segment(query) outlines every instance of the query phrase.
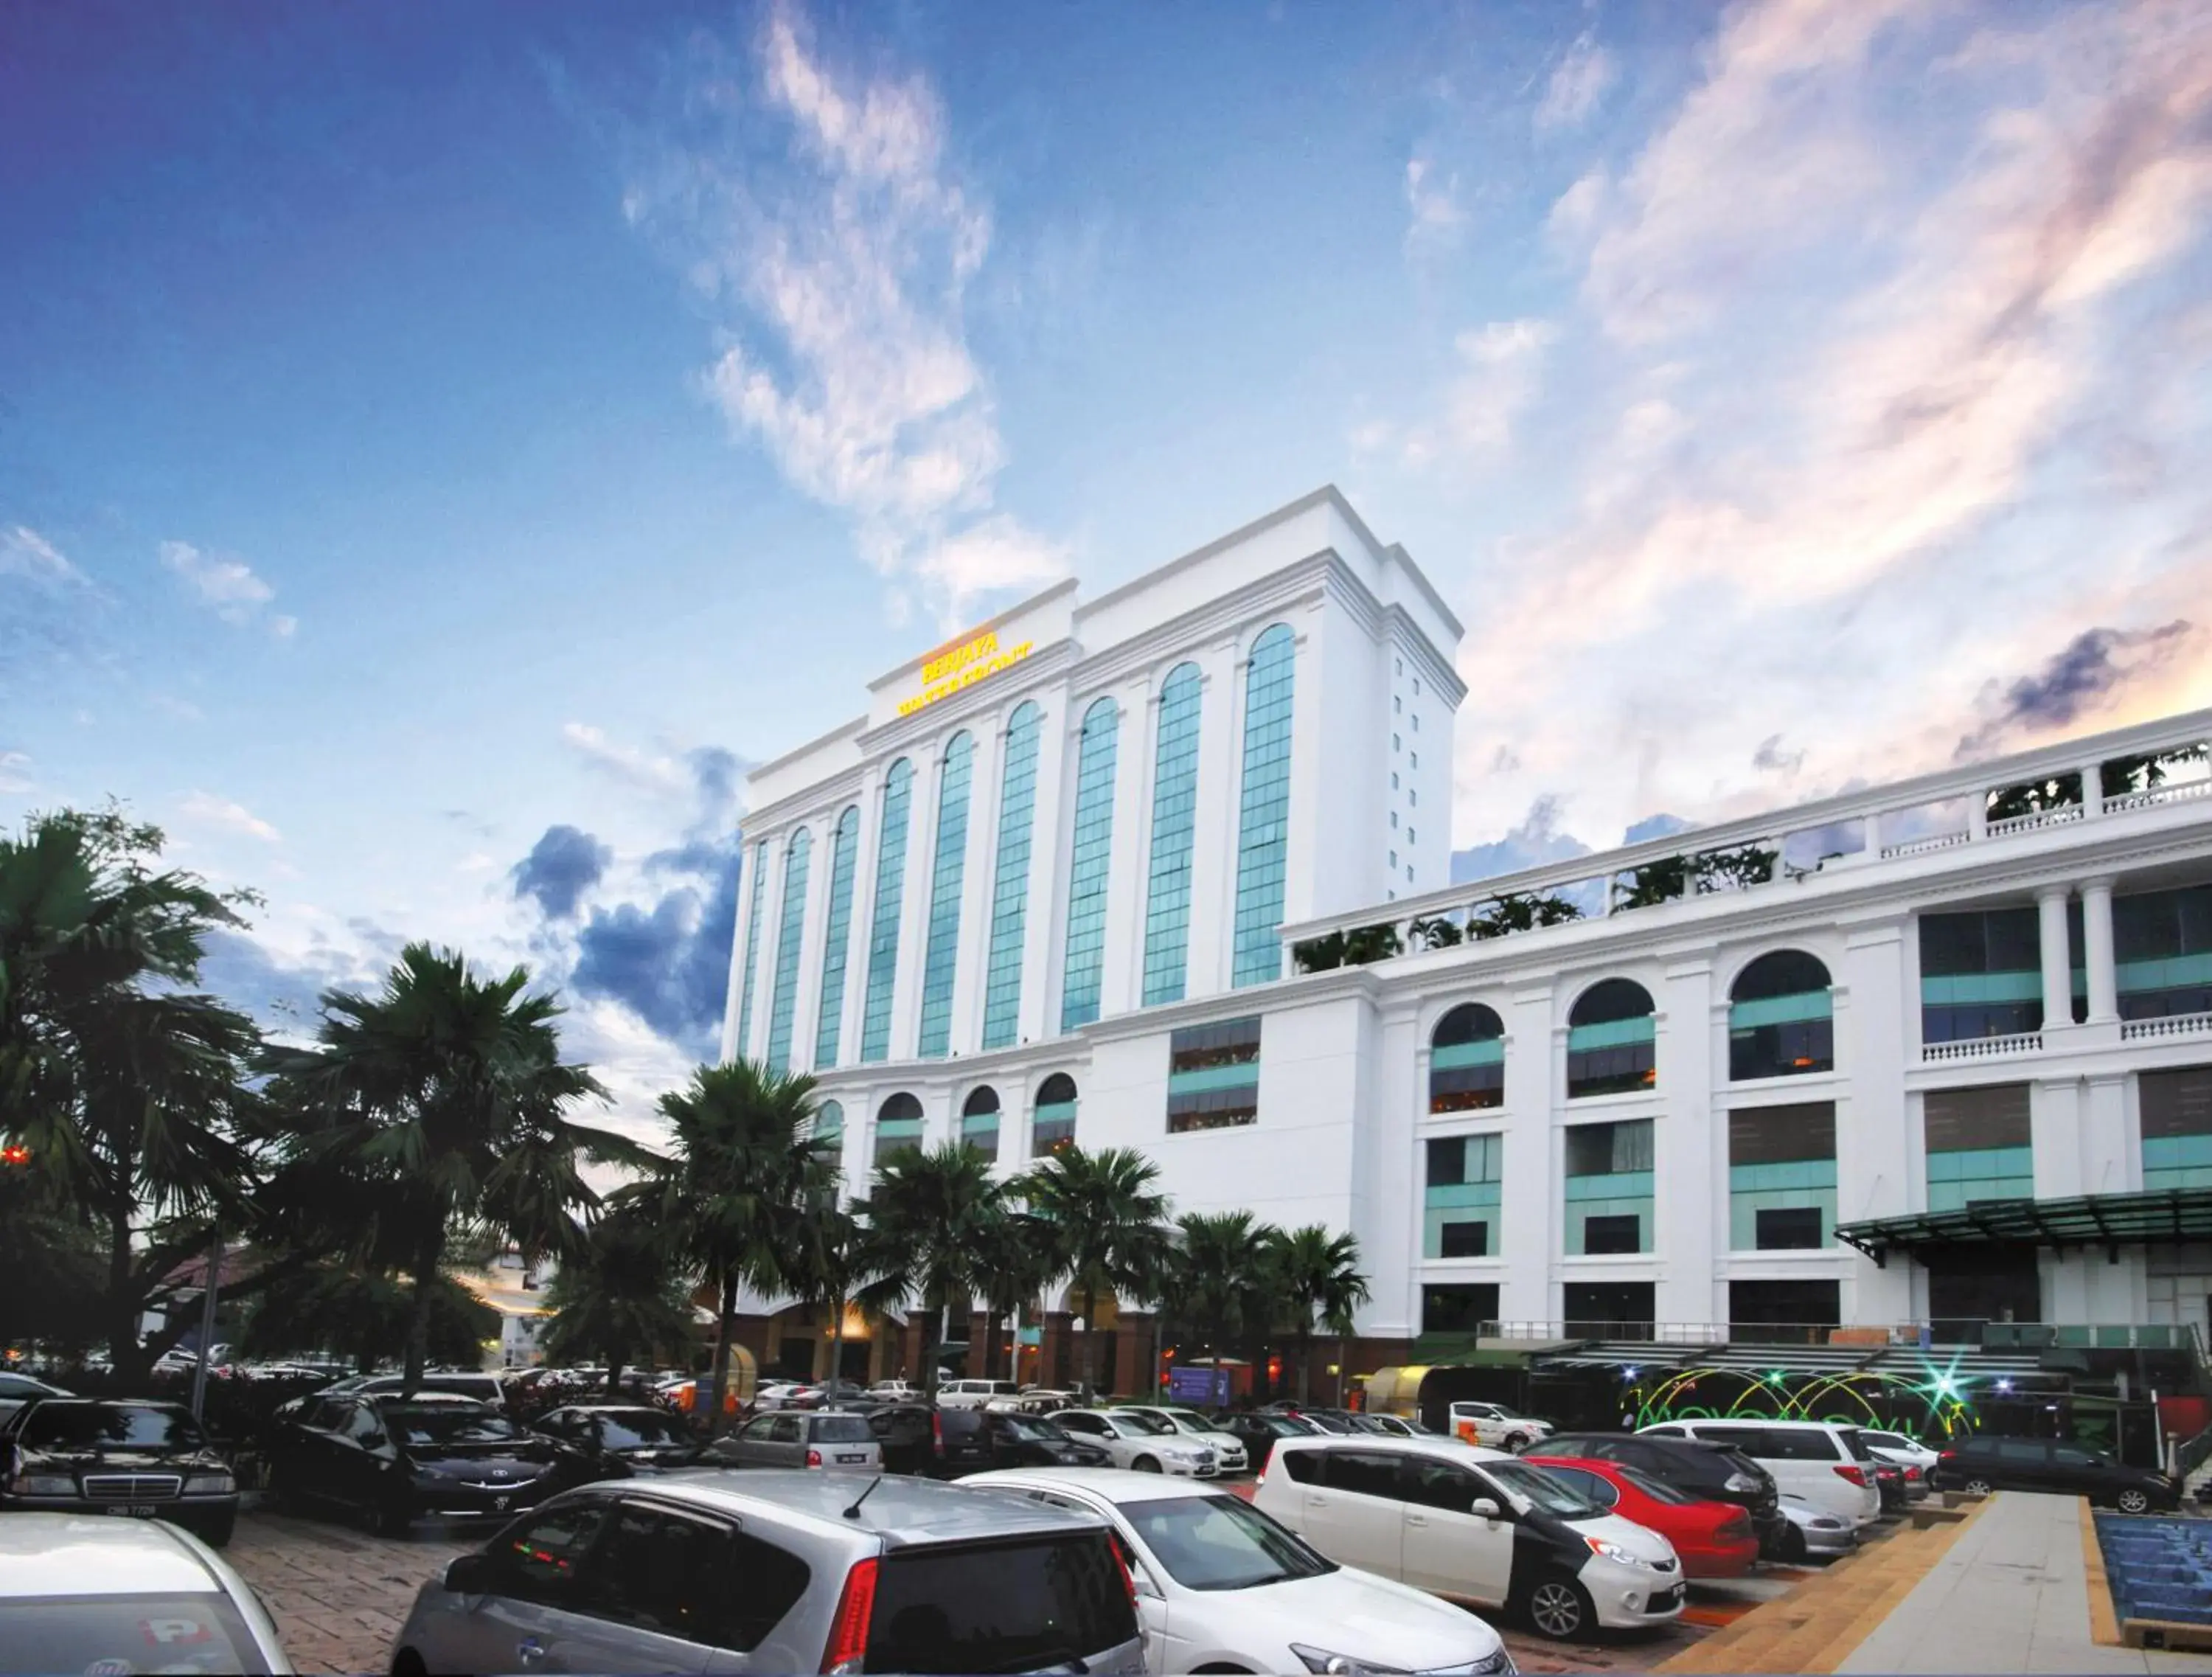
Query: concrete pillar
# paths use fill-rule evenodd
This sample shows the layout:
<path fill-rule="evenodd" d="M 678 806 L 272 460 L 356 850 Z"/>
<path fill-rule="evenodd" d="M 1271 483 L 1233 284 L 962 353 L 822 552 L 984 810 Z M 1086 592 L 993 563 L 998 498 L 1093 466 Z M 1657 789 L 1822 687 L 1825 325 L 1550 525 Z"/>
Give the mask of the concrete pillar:
<path fill-rule="evenodd" d="M 1058 1033 L 1060 975 L 1058 965 L 1064 946 L 1067 883 L 1071 856 L 1074 762 L 1081 718 L 1066 715 L 1056 694 L 1046 696 L 1037 747 L 1029 870 L 1025 892 L 1021 989 L 1016 1026 L 1016 1042 L 1041 1041 Z"/>
<path fill-rule="evenodd" d="M 980 1046 L 985 977 L 988 957 L 1003 795 L 1008 713 L 975 717 L 970 726 L 975 742 L 963 857 L 948 1055 L 973 1054 Z"/>
<path fill-rule="evenodd" d="M 1117 1394 L 1157 1400 L 1156 1376 L 1152 1374 L 1154 1322 L 1152 1315 L 1124 1310 L 1118 1314 L 1114 1331 L 1116 1338 L 1113 1358 L 1113 1391 Z"/>
<path fill-rule="evenodd" d="M 1192 858 L 1184 994 L 1190 999 L 1218 993 L 1229 988 L 1244 721 L 1245 669 L 1239 659 L 1237 639 L 1229 635 L 1203 650 L 1198 658 L 1205 685 L 1199 747 L 1196 811 Z"/>
<path fill-rule="evenodd" d="M 2108 878 L 2085 881 L 2081 887 L 2087 1002 L 2087 1023 L 2095 1026 L 2118 1019 L 2112 911 L 2113 881 Z"/>
<path fill-rule="evenodd" d="M 2072 1019 L 2069 948 L 2067 921 L 2068 885 L 2049 885 L 2039 892 L 2039 928 L 2043 999 L 2043 1029 L 2069 1026 Z"/>
<path fill-rule="evenodd" d="M 2091 761 L 2076 770 L 2081 777 L 2082 805 L 2085 817 L 2094 817 L 2104 813 L 2101 787 L 2101 762 Z"/>
<path fill-rule="evenodd" d="M 1545 1322 L 1557 1319 L 1553 1281 L 1560 1246 L 1561 1184 L 1554 1169 L 1556 1108 L 1564 1093 L 1565 1024 L 1554 1027 L 1554 993 L 1549 984 L 1514 993 L 1506 1018 L 1503 1111 L 1507 1117 L 1502 1166 L 1500 1224 L 1497 1249 L 1504 1260 L 1498 1310 L 1503 1320 Z M 1412 1334 L 1421 1332 L 1417 1297 L 1411 1324 Z"/>
<path fill-rule="evenodd" d="M 1151 840 L 1151 804 L 1157 751 L 1157 676 L 1150 673 L 1115 693 L 1121 708 L 1117 733 L 1113 823 L 1109 857 L 1106 939 L 1103 957 L 1100 1017 L 1126 1013 L 1136 1006 L 1141 992 L 1142 949 Z"/>
<path fill-rule="evenodd" d="M 999 1371 L 994 1347 L 991 1344 L 994 1320 L 986 1311 L 972 1310 L 967 1317 L 967 1332 L 969 1348 L 966 1364 L 968 1378 L 995 1378 Z"/>
<path fill-rule="evenodd" d="M 1869 922 L 1848 928 L 1839 988 L 1848 992 L 1850 1006 L 1837 1012 L 1837 1060 L 1848 1075 L 1838 1101 L 1838 1218 L 1843 1223 L 1903 1214 L 1915 1209 L 1914 1164 L 1920 1151 L 1904 1085 L 1909 1044 L 1918 1041 L 1917 968 L 1906 918 Z M 1853 1260 L 1847 1325 L 1889 1326 L 1912 1319 L 1911 1262 L 1900 1255 L 1881 1268 L 1860 1255 Z"/>
<path fill-rule="evenodd" d="M 1071 1385 L 1076 1373 L 1075 1360 L 1071 1348 L 1073 1315 L 1067 1311 L 1047 1311 L 1042 1323 L 1041 1348 L 1036 1380 L 1042 1385 L 1052 1389 L 1066 1389 Z"/>
<path fill-rule="evenodd" d="M 1723 1142 L 1717 1156 L 1713 1105 L 1715 1042 L 1725 1039 L 1725 1007 L 1716 1017 L 1711 961 L 1696 959 L 1667 967 L 1655 1053 L 1664 1110 L 1656 1127 L 1653 1250 L 1661 1265 L 1654 1298 L 1656 1321 L 1714 1323 L 1728 1321 L 1725 1295 L 1716 1266 L 1716 1201 L 1727 1181 L 1724 1122 L 1718 1127 Z"/>
<path fill-rule="evenodd" d="M 2039 1200 L 2069 1198 L 2083 1194 L 2082 1085 L 2077 1078 L 2031 1083 L 2029 1092 L 2034 1194 Z"/>

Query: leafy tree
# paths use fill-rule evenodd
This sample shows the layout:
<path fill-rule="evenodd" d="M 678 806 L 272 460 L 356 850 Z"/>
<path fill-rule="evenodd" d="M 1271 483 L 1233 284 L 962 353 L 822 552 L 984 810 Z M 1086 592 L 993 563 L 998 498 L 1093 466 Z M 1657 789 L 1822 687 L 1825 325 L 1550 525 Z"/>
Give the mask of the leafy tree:
<path fill-rule="evenodd" d="M 545 1302 L 554 1315 L 544 1344 L 547 1358 L 556 1364 L 573 1364 L 596 1357 L 605 1359 L 609 1395 L 618 1394 L 623 1369 L 634 1362 L 650 1361 L 656 1349 L 679 1350 L 690 1343 L 693 1317 L 687 1278 L 671 1234 L 635 1207 L 620 1207 L 593 1220 L 579 1245 L 562 1261 L 548 1289 Z"/>
<path fill-rule="evenodd" d="M 1232 1335 L 1246 1328 L 1245 1312 L 1262 1289 L 1262 1271 L 1268 1257 L 1268 1226 L 1260 1223 L 1249 1211 L 1185 1214 L 1176 1221 L 1177 1239 L 1169 1268 L 1179 1315 L 1204 1331 L 1206 1346 L 1217 1367 L 1227 1354 Z"/>
<path fill-rule="evenodd" d="M 244 1322 L 239 1346 L 246 1356 L 274 1358 L 319 1352 L 337 1352 L 364 1373 L 387 1359 L 406 1353 L 415 1315 L 415 1289 L 396 1273 L 335 1258 L 283 1275 L 264 1291 Z M 500 1314 L 471 1294 L 449 1273 L 441 1273 L 432 1285 L 426 1345 L 431 1359 L 467 1366 L 480 1361 L 482 1342 L 499 1335 Z"/>
<path fill-rule="evenodd" d="M 1492 899 L 1487 908 L 1470 917 L 1467 931 L 1473 939 L 1486 940 L 1583 918 L 1581 911 L 1574 903 L 1552 894 L 1509 892 Z"/>
<path fill-rule="evenodd" d="M 980 1297 L 987 1309 L 988 1324 L 977 1370 L 984 1378 L 996 1376 L 997 1323 L 1006 1315 L 1033 1304 L 1054 1279 L 1066 1271 L 1066 1259 L 1060 1246 L 1059 1230 L 1050 1220 L 1027 1210 L 1009 1209 L 990 1232 L 978 1257 L 981 1275 Z M 1010 1346 L 1006 1378 L 1018 1378 L 1018 1346 Z"/>
<path fill-rule="evenodd" d="M 1269 1261 L 1297 1351 L 1297 1398 L 1302 1404 L 1309 1398 L 1310 1347 L 1316 1323 L 1344 1340 L 1352 1334 L 1356 1309 L 1371 1296 L 1367 1279 L 1358 1269 L 1359 1251 L 1357 1237 L 1349 1232 L 1333 1235 L 1322 1224 L 1309 1224 L 1286 1232 L 1270 1230 Z"/>
<path fill-rule="evenodd" d="M 981 1292 L 987 1280 L 982 1262 L 1006 1209 L 1006 1189 L 992 1174 L 990 1164 L 977 1149 L 955 1139 L 929 1150 L 902 1149 L 878 1165 L 872 1194 L 855 1211 L 867 1228 L 866 1267 L 876 1278 L 859 1291 L 860 1302 L 879 1310 L 918 1307 L 923 1327 L 921 1377 L 926 1401 L 933 1401 L 937 1383 L 938 1324 L 942 1313 L 954 1300 Z"/>
<path fill-rule="evenodd" d="M 2130 756 L 2106 760 L 2100 764 L 2099 775 L 2101 797 L 2108 799 L 2164 786 L 2170 771 L 2185 763 L 2205 760 L 2209 748 L 2200 744 L 2156 753 Z"/>
<path fill-rule="evenodd" d="M 1109 1149 L 1092 1154 L 1074 1145 L 1038 1163 L 1022 1182 L 1020 1190 L 1032 1212 L 1055 1227 L 1061 1267 L 1086 1327 L 1083 1340 L 1083 1388 L 1087 1395 L 1096 1385 L 1096 1312 L 1100 1297 L 1110 1296 L 1125 1303 L 1155 1297 L 1165 1267 L 1167 1199 L 1155 1188 L 1158 1167 L 1134 1149 Z"/>
<path fill-rule="evenodd" d="M 106 1269 L 106 1256 L 98 1234 L 73 1216 L 31 1170 L 27 1157 L 16 1165 L 0 1163 L 0 1344 L 26 1340 L 52 1340 L 74 1348 L 90 1343 L 100 1328 Z"/>
<path fill-rule="evenodd" d="M 325 990 L 315 1048 L 273 1051 L 264 1062 L 277 1079 L 276 1099 L 309 1127 L 295 1145 L 299 1174 L 325 1185 L 352 1179 L 362 1184 L 362 1201 L 329 1203 L 330 1223 L 361 1240 L 360 1204 L 374 1206 L 373 1243 L 401 1249 L 415 1288 L 404 1387 L 411 1392 L 424 1371 L 435 1287 L 457 1227 L 471 1223 L 494 1229 L 532 1255 L 574 1253 L 581 1230 L 576 1215 L 599 1204 L 578 1168 L 584 1158 L 641 1165 L 652 1157 L 620 1137 L 570 1121 L 564 1114 L 577 1103 L 605 1093 L 586 1067 L 562 1061 L 555 1022 L 562 1010 L 553 996 L 528 993 L 529 973 L 519 965 L 501 978 L 482 978 L 459 952 L 410 945 L 375 995 Z"/>
<path fill-rule="evenodd" d="M 1444 915 L 1416 918 L 1409 924 L 1408 932 L 1421 948 L 1431 949 L 1455 946 L 1462 943 L 1463 934 L 1460 927 Z"/>
<path fill-rule="evenodd" d="M 1985 820 L 1995 822 L 2078 805 L 2083 801 L 2083 777 L 2078 770 L 2055 776 L 1993 789 L 1985 793 Z"/>
<path fill-rule="evenodd" d="M 830 1376 L 842 1377 L 845 1310 L 869 1275 L 871 1248 L 866 1232 L 855 1217 L 837 1205 L 833 1189 L 806 1211 L 799 1225 L 797 1243 L 785 1256 L 783 1285 L 801 1301 L 824 1313 L 830 1324 Z"/>

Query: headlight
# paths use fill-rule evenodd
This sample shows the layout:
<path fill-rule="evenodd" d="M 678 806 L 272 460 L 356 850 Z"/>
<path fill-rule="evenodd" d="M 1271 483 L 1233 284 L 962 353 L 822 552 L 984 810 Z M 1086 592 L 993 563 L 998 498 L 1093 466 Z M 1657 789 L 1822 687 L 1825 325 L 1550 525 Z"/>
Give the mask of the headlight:
<path fill-rule="evenodd" d="M 1502 1646 L 1492 1656 L 1474 1663 L 1469 1668 L 1475 1677 L 1517 1677 L 1517 1670 L 1509 1652 Z"/>
<path fill-rule="evenodd" d="M 227 1471 L 195 1473 L 188 1476 L 183 1487 L 185 1494 L 233 1494 L 237 1489 L 234 1475 Z"/>
<path fill-rule="evenodd" d="M 1657 1563 L 1636 1553 L 1625 1546 L 1603 1538 L 1586 1536 L 1584 1540 L 1592 1552 L 1600 1557 L 1629 1567 L 1649 1571 L 1662 1571 Z"/>
<path fill-rule="evenodd" d="M 77 1494 L 77 1486 L 73 1476 L 22 1473 L 12 1481 L 11 1488 L 15 1494 L 26 1496 L 72 1497 Z"/>
<path fill-rule="evenodd" d="M 1310 1672 L 1332 1677 L 1405 1677 L 1405 1668 L 1363 1662 L 1348 1656 L 1333 1653 L 1306 1645 L 1293 1644 L 1290 1648 Z"/>

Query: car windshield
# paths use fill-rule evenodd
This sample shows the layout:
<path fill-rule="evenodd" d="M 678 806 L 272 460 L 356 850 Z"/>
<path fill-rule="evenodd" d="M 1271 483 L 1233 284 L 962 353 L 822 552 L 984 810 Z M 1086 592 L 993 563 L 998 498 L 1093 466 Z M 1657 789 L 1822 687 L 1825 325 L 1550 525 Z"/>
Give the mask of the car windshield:
<path fill-rule="evenodd" d="M 212 1591 L 173 1595 L 116 1595 L 15 1598 L 6 1603 L 7 1659 L 9 1670 L 49 1672 L 244 1674 L 266 1677 L 270 1668 L 227 1596 Z"/>
<path fill-rule="evenodd" d="M 1314 1577 L 1335 1570 L 1334 1565 L 1266 1514 L 1238 1498 L 1223 1494 L 1127 1503 L 1119 1509 L 1145 1545 L 1177 1583 L 1192 1590 L 1234 1590 Z"/>
<path fill-rule="evenodd" d="M 198 1425 L 184 1409 L 114 1404 L 49 1402 L 42 1402 L 29 1411 L 21 1430 L 21 1441 L 26 1447 L 101 1451 L 110 1449 L 194 1449 L 205 1448 L 205 1438 Z"/>
<path fill-rule="evenodd" d="M 998 1424 L 1009 1436 L 1028 1442 L 1048 1442 L 1055 1443 L 1070 1442 L 1069 1435 L 1056 1423 L 1040 1417 L 1014 1413 L 1004 1413 L 998 1416 Z"/>
<path fill-rule="evenodd" d="M 622 1449 L 689 1442 L 689 1434 L 674 1418 L 657 1411 L 641 1410 L 600 1416 L 601 1439 L 607 1449 Z"/>
<path fill-rule="evenodd" d="M 1560 1479 L 1532 1466 L 1521 1462 L 1483 1461 L 1480 1469 L 1501 1486 L 1534 1504 L 1539 1510 L 1566 1520 L 1593 1518 L 1607 1511 L 1600 1504 Z"/>
<path fill-rule="evenodd" d="M 872 1442 L 873 1436 L 866 1417 L 848 1414 L 829 1414 L 816 1417 L 812 1422 L 811 1437 L 813 1441 L 837 1443 Z"/>
<path fill-rule="evenodd" d="M 1314 1435 L 1323 1430 L 1300 1419 L 1285 1415 L 1273 1415 L 1261 1418 L 1264 1425 L 1277 1436 L 1286 1437 Z"/>
<path fill-rule="evenodd" d="M 1177 1430 L 1172 1423 L 1157 1416 L 1129 1411 L 1121 1411 L 1115 1413 L 1111 1418 L 1120 1431 L 1141 1436 L 1161 1437 L 1174 1434 Z"/>
<path fill-rule="evenodd" d="M 394 1439 L 410 1447 L 438 1447 L 505 1443 L 522 1437 L 521 1430 L 510 1420 L 489 1410 L 469 1405 L 437 1406 L 386 1403 L 380 1411 Z"/>
<path fill-rule="evenodd" d="M 1174 1409 L 1158 1412 L 1179 1429 L 1188 1432 L 1203 1433 L 1217 1431 L 1216 1425 L 1194 1412 L 1183 1409 Z"/>

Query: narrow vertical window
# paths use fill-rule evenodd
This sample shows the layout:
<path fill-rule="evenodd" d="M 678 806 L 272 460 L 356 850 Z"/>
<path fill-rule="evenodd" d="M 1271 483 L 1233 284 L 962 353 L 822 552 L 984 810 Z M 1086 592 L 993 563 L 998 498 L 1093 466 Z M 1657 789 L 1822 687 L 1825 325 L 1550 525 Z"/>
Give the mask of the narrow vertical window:
<path fill-rule="evenodd" d="M 1162 688 L 1157 739 L 1141 1001 L 1147 1006 L 1181 1000 L 1185 993 L 1202 687 L 1198 666 L 1186 662 L 1170 672 Z"/>
<path fill-rule="evenodd" d="M 1068 916 L 1063 980 L 1061 1030 L 1069 1031 L 1098 1018 L 1110 865 L 1113 811 L 1120 709 L 1112 697 L 1101 697 L 1086 709 L 1081 731 L 1071 856 Z"/>
<path fill-rule="evenodd" d="M 902 758 L 892 764 L 884 784 L 865 998 L 860 1059 L 865 1064 L 880 1061 L 887 1058 L 895 986 L 913 774 L 911 761 Z"/>
<path fill-rule="evenodd" d="M 768 846 L 763 842 L 754 847 L 752 859 L 753 875 L 749 890 L 749 904 L 740 987 L 740 1005 L 732 1058 L 743 1059 L 748 1054 L 760 921 L 763 905 L 763 882 L 767 869 Z"/>
<path fill-rule="evenodd" d="M 1248 665 L 1235 912 L 1232 987 L 1273 981 L 1281 976 L 1280 925 L 1285 888 L 1295 639 L 1287 625 L 1276 624 L 1265 630 L 1255 642 Z"/>
<path fill-rule="evenodd" d="M 771 1000 L 770 1024 L 765 1062 L 771 1072 L 781 1072 L 788 1069 L 790 1040 L 794 1019 L 811 846 L 811 829 L 802 826 L 793 835 L 787 846 Z"/>
<path fill-rule="evenodd" d="M 924 1059 L 945 1056 L 949 1048 L 951 1011 L 956 975 L 973 753 L 973 738 L 964 729 L 949 743 L 942 766 L 932 884 L 926 935 L 917 1056 Z"/>
<path fill-rule="evenodd" d="M 988 1049 L 1012 1044 L 1018 1030 L 1036 769 L 1042 714 L 1036 704 L 1025 702 L 1016 709 L 1007 728 L 981 1047 Z"/>
<path fill-rule="evenodd" d="M 834 1067 L 839 1050 L 860 819 L 859 808 L 853 805 L 841 814 L 833 835 L 830 880 L 826 924 L 823 981 L 814 1055 L 816 1069 Z"/>

